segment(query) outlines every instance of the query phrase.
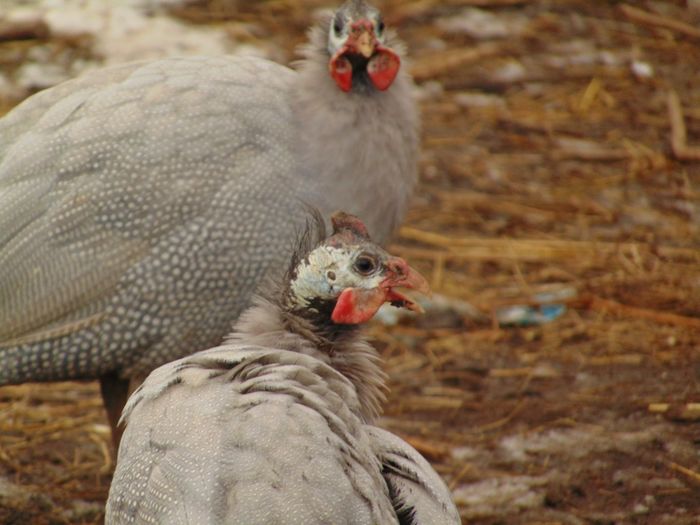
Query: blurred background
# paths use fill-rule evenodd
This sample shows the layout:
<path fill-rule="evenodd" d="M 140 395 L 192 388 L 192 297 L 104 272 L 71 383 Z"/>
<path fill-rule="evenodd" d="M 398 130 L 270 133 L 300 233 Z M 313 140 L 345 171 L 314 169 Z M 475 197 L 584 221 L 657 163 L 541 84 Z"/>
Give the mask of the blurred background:
<path fill-rule="evenodd" d="M 432 462 L 452 490 L 465 524 L 698 524 L 700 515 L 700 2 L 689 0 L 388 0 L 376 3 L 407 44 L 423 117 L 421 181 L 410 215 L 391 247 L 427 275 L 436 294 L 432 311 L 419 319 L 386 319 L 371 326 L 372 337 L 384 356 L 392 387 L 382 424 L 407 440 Z M 137 59 L 186 54 L 247 53 L 290 64 L 307 29 L 332 0 L 0 0 L 0 114 L 33 93 L 97 67 Z M 112 469 L 109 434 L 96 384 L 61 383 L 0 388 L 0 524 L 100 524 Z"/>

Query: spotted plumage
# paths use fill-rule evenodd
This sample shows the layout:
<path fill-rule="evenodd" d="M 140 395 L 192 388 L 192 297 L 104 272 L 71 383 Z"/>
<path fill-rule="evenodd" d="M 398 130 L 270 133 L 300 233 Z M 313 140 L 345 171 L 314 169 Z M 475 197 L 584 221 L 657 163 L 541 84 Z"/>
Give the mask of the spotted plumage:
<path fill-rule="evenodd" d="M 329 213 L 342 207 L 363 217 L 379 240 L 386 240 L 403 215 L 416 178 L 417 117 L 409 78 L 402 71 L 385 91 L 358 85 L 344 93 L 329 74 L 331 18 L 313 29 L 296 71 L 261 59 L 233 57 L 190 57 L 137 63 L 100 70 L 35 95 L 0 120 L 0 383 L 100 378 L 112 420 L 120 413 L 127 379 L 136 385 L 152 368 L 193 351 L 217 344 L 244 308 L 264 274 L 281 274 L 292 248 L 289 241 L 305 221 L 307 204 Z M 360 16 L 371 7 L 352 0 L 339 9 Z M 400 53 L 401 45 L 387 32 L 381 44 Z"/>
<path fill-rule="evenodd" d="M 374 426 L 384 394 L 384 378 L 376 351 L 366 342 L 357 324 L 336 324 L 332 316 L 338 300 L 345 293 L 379 294 L 387 301 L 396 295 L 396 285 L 426 291 L 426 281 L 403 261 L 388 254 L 353 227 L 357 220 L 344 215 L 335 215 L 333 235 L 297 257 L 286 279 L 267 289 L 243 315 L 226 343 L 157 368 L 131 397 L 123 415 L 126 426 L 107 505 L 106 524 L 173 523 L 271 525 L 275 524 L 422 525 L 456 525 L 460 520 L 446 486 L 423 458 L 403 440 Z M 364 257 L 372 257 L 375 265 L 370 270 L 361 262 Z M 321 254 L 333 247 L 332 260 Z M 334 268 L 334 279 L 328 278 L 329 265 Z M 415 307 L 409 298 L 404 298 L 406 307 Z M 322 302 L 328 308 L 312 308 Z M 336 287 L 329 293 L 331 279 Z"/>

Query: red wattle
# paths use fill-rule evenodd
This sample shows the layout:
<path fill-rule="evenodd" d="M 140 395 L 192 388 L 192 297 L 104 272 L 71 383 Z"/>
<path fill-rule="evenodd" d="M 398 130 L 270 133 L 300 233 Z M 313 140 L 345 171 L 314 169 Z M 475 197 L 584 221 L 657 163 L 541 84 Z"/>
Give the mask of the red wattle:
<path fill-rule="evenodd" d="M 381 305 L 385 302 L 386 296 L 384 292 L 380 289 L 366 290 L 350 288 L 343 290 L 339 296 L 331 316 L 332 321 L 338 324 L 359 324 L 369 321 L 375 314 Z"/>
<path fill-rule="evenodd" d="M 330 73 L 337 85 L 342 91 L 346 92 L 350 91 L 352 84 L 352 66 L 349 60 L 341 55 L 337 55 L 330 61 L 329 65 Z"/>
<path fill-rule="evenodd" d="M 377 45 L 376 53 L 369 61 L 367 68 L 367 73 L 376 89 L 383 91 L 390 87 L 398 73 L 400 66 L 400 58 L 393 51 Z"/>

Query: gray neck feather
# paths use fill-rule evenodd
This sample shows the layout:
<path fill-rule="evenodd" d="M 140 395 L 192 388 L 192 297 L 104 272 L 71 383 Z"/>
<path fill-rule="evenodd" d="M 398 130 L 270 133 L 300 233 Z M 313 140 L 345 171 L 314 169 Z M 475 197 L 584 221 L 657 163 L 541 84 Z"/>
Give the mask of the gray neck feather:
<path fill-rule="evenodd" d="M 365 421 L 371 423 L 379 416 L 385 398 L 386 384 L 386 375 L 379 366 L 380 358 L 376 351 L 358 330 L 347 331 L 332 341 L 320 335 L 311 322 L 288 311 L 270 300 L 256 296 L 251 307 L 241 315 L 234 328 L 234 333 L 227 337 L 226 342 L 247 344 L 279 349 L 309 355 L 327 364 L 345 376 L 355 387 L 361 406 L 359 415 Z"/>

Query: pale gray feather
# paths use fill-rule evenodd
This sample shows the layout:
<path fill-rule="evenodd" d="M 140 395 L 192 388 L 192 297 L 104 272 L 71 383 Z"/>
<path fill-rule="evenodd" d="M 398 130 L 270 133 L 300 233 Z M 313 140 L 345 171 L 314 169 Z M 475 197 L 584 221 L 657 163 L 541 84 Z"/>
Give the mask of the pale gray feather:
<path fill-rule="evenodd" d="M 383 429 L 367 425 L 365 429 L 371 440 L 373 452 L 382 464 L 384 477 L 390 489 L 394 505 L 397 511 L 413 520 L 408 522 L 417 525 L 458 525 L 460 521 L 459 513 L 453 502 L 448 488 L 426 460 L 412 447 L 397 436 Z"/>
<path fill-rule="evenodd" d="M 231 344 L 190 356 L 157 369 L 132 396 L 123 414 L 127 425 L 120 448 L 118 465 L 113 479 L 106 513 L 106 524 L 138 523 L 245 524 L 389 524 L 398 523 L 381 472 L 381 464 L 372 452 L 372 444 L 356 409 L 360 406 L 352 383 L 331 367 L 310 356 L 289 351 Z"/>
<path fill-rule="evenodd" d="M 281 240 L 290 236 L 305 214 L 299 203 L 304 193 L 302 181 L 290 179 L 295 167 L 292 127 L 277 124 L 292 117 L 284 95 L 291 72 L 283 67 L 248 59 L 191 59 L 166 60 L 140 66 L 118 84 L 89 95 L 66 116 L 62 99 L 32 128 L 30 148 L 21 140 L 10 148 L 0 169 L 1 200 L 8 200 L 1 213 L 10 226 L 0 256 L 0 332 L 7 348 L 18 338 L 20 345 L 0 351 L 0 382 L 94 376 L 111 369 L 121 369 L 125 376 L 147 373 L 155 364 L 169 360 L 185 343 L 199 347 L 215 344 L 246 303 L 234 300 L 248 298 L 265 269 L 281 264 L 289 247 Z M 52 338 L 64 326 L 80 326 L 78 330 Z M 29 184 L 39 173 L 47 173 L 39 187 Z M 32 221 L 18 220 L 34 204 Z M 95 318 L 95 323 L 83 328 L 81 320 Z M 270 248 L 276 238 L 280 251 Z"/>

